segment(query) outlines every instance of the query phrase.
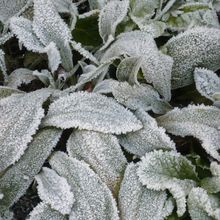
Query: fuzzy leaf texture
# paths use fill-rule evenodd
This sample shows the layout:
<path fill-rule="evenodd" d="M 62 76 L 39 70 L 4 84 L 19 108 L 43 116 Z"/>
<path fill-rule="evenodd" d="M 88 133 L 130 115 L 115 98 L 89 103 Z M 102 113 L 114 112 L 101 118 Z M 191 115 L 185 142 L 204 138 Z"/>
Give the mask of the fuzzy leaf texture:
<path fill-rule="evenodd" d="M 142 184 L 145 185 L 149 189 L 161 191 L 159 190 L 169 190 L 173 197 L 175 198 L 177 206 L 177 215 L 180 217 L 185 213 L 186 209 L 186 197 L 191 189 L 196 185 L 197 175 L 194 167 L 190 161 L 185 158 L 185 157 L 174 151 L 168 152 L 164 152 L 161 150 L 148 153 L 143 157 L 139 165 L 137 173 Z"/>
<path fill-rule="evenodd" d="M 50 105 L 48 113 L 43 122 L 43 126 L 54 126 L 65 129 L 70 128 L 76 128 L 97 131 L 105 133 L 111 133 L 118 134 L 125 133 L 138 130 L 142 128 L 142 125 L 132 113 L 124 108 L 112 99 L 99 94 L 82 92 L 77 92 L 61 98 L 56 101 Z"/>
<path fill-rule="evenodd" d="M 37 205 L 30 214 L 30 216 L 27 220 L 59 220 L 67 220 L 67 217 L 63 216 L 62 214 L 57 211 L 52 209 L 50 206 L 43 202 Z"/>
<path fill-rule="evenodd" d="M 144 77 L 148 83 L 152 83 L 155 89 L 162 95 L 163 95 L 166 100 L 170 100 L 171 96 L 171 73 L 173 62 L 172 58 L 168 56 L 164 55 L 160 53 L 152 36 L 146 32 L 136 31 L 131 32 L 123 33 L 118 36 L 117 39 L 104 54 L 102 58 L 101 62 L 108 60 L 113 57 L 117 57 L 123 55 L 127 55 L 130 57 L 141 57 L 141 68 L 143 72 Z M 133 68 L 132 65 L 130 72 Z"/>
<path fill-rule="evenodd" d="M 5 80 L 7 80 L 8 76 L 7 75 L 7 70 L 5 60 L 5 55 L 4 51 L 0 49 L 0 69 L 2 72 Z"/>
<path fill-rule="evenodd" d="M 106 185 L 102 182 L 98 175 L 94 173 L 85 162 L 77 160 L 67 156 L 65 153 L 57 152 L 50 160 L 50 164 L 55 171 L 61 176 L 65 177 L 71 187 L 76 201 L 75 202 L 70 215 L 70 220 L 78 219 L 83 220 L 119 220 L 115 200 L 114 200 L 110 191 Z"/>
<path fill-rule="evenodd" d="M 147 113 L 142 110 L 138 110 L 135 114 L 140 121 L 142 122 L 143 126 L 144 127 L 140 130 L 135 132 L 128 133 L 124 135 L 119 136 L 119 141 L 120 143 L 127 151 L 140 157 L 145 155 L 146 153 L 151 151 L 160 149 L 167 150 L 173 150 L 175 149 L 175 145 L 174 143 L 165 132 L 166 131 L 162 127 L 158 127 L 156 120 Z"/>
<path fill-rule="evenodd" d="M 194 220 L 219 220 L 220 218 L 220 208 L 212 207 L 214 206 L 212 200 L 211 196 L 203 189 L 201 188 L 193 188 L 190 193 L 188 197 L 188 207 L 191 219 Z"/>
<path fill-rule="evenodd" d="M 38 193 L 41 199 L 41 200 L 50 205 L 53 209 L 58 211 L 62 214 L 64 215 L 66 214 L 70 214 L 72 206 L 74 202 L 74 197 L 72 191 L 71 193 L 71 188 L 64 177 L 59 176 L 54 170 L 44 167 L 41 173 L 36 176 L 35 179 L 37 180 L 38 186 Z"/>
<path fill-rule="evenodd" d="M 10 165 L 17 161 L 24 152 L 27 147 L 27 145 L 32 139 L 32 137 L 36 132 L 41 122 L 41 120 L 44 116 L 44 110 L 42 107 L 43 104 L 51 94 L 51 91 L 43 89 L 44 90 L 40 90 L 26 94 L 15 94 L 0 100 L 0 125 L 0 141 L 1 143 L 0 148 L 1 152 L 0 159 L 0 172 L 6 168 Z"/>
<path fill-rule="evenodd" d="M 104 43 L 108 42 L 110 38 L 113 38 L 114 39 L 117 26 L 122 22 L 126 15 L 128 10 L 129 5 L 129 1 L 127 0 L 120 1 L 114 0 L 113 1 L 109 1 L 101 11 L 99 17 L 99 31 L 100 35 L 102 38 Z"/>
<path fill-rule="evenodd" d="M 22 68 L 18 68 L 20 69 L 17 69 L 10 74 L 7 81 L 6 85 L 9 87 L 16 89 L 22 85 L 23 84 L 28 84 L 32 82 L 33 80 L 38 79 L 33 75 L 33 71 L 28 69 Z"/>
<path fill-rule="evenodd" d="M 38 174 L 41 168 L 57 143 L 58 142 L 62 132 L 61 130 L 52 128 L 47 128 L 49 129 L 44 129 L 38 132 L 34 137 L 33 141 L 29 144 L 27 149 L 21 157 L 18 162 L 16 162 L 13 166 L 8 169 L 0 179 L 0 191 L 3 195 L 3 197 L 0 201 L 0 215 L 2 215 L 7 212 L 7 211 L 26 191 L 34 179 L 35 175 Z"/>
<path fill-rule="evenodd" d="M 219 29 L 203 27 L 197 27 L 199 28 L 194 28 L 178 35 L 175 37 L 171 38 L 168 42 L 164 47 L 167 54 L 171 56 L 174 60 L 172 71 L 172 89 L 183 87 L 193 83 L 193 72 L 196 67 L 201 67 L 209 69 L 216 72 L 220 67 L 220 31 Z"/>
<path fill-rule="evenodd" d="M 220 116 L 220 111 L 218 108 L 211 106 L 206 106 L 202 105 L 196 106 L 191 105 L 182 109 L 176 108 L 164 115 L 157 118 L 158 124 L 166 129 L 170 133 L 184 137 L 189 136 L 193 136 L 201 141 L 201 144 L 205 151 L 218 161 L 220 161 L 220 156 L 218 151 L 220 148 L 220 134 L 219 130 Z"/>
<path fill-rule="evenodd" d="M 171 109 L 171 106 L 166 102 L 161 99 L 160 96 L 156 90 L 149 85 L 137 85 L 131 86 L 126 82 L 121 82 L 114 86 L 112 91 L 113 95 L 118 102 L 122 104 L 128 108 L 132 110 L 142 109 L 146 111 L 148 111 L 152 110 L 154 113 L 159 114 L 163 114 L 167 112 L 167 111 Z"/>
<path fill-rule="evenodd" d="M 119 198 L 119 207 L 121 214 L 121 220 L 134 220 L 138 219 L 151 220 L 162 220 L 166 217 L 171 214 L 174 207 L 171 200 L 167 200 L 167 195 L 165 191 L 156 191 L 148 189 L 140 183 L 137 173 L 137 165 L 133 164 L 128 164 L 120 189 Z"/>
<path fill-rule="evenodd" d="M 105 182 L 108 187 L 114 192 L 116 192 L 117 188 L 121 181 L 127 162 L 125 157 L 118 142 L 117 138 L 110 134 L 105 134 L 97 132 L 91 131 L 79 130 L 75 130 L 71 135 L 67 143 L 67 149 L 68 153 L 71 157 L 79 159 L 84 161 L 90 165 L 93 170 L 97 173 L 103 182 Z"/>
<path fill-rule="evenodd" d="M 196 68 L 194 72 L 194 77 L 196 85 L 197 90 L 204 96 L 209 99 L 213 101 L 215 101 L 213 97 L 213 96 L 215 93 L 216 92 L 220 92 L 220 79 L 213 71 L 201 68 Z"/>

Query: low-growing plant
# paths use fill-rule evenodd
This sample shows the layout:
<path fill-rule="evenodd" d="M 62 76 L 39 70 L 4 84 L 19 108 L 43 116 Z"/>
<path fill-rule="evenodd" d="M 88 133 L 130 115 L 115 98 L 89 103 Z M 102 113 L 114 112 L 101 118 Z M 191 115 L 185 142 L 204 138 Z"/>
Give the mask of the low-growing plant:
<path fill-rule="evenodd" d="M 26 217 L 30 220 L 166 220 L 182 219 L 203 220 L 220 219 L 220 80 L 218 73 L 220 66 L 220 26 L 217 13 L 220 9 L 220 0 L 93 0 L 73 2 L 72 0 L 0 0 L 0 63 L 1 77 L 0 96 L 0 220 L 19 219 L 13 212 L 21 197 L 27 194 L 28 189 L 37 190 L 40 201 Z"/>

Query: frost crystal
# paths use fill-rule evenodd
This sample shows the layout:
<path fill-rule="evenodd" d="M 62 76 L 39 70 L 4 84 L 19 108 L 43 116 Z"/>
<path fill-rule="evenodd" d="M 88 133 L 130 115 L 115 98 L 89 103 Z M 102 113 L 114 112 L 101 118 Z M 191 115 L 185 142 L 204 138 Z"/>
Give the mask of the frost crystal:
<path fill-rule="evenodd" d="M 153 118 L 149 115 L 143 111 L 140 110 L 136 112 L 136 114 L 137 118 L 143 123 L 143 127 L 141 130 L 123 135 L 119 136 L 119 140 L 121 145 L 129 152 L 133 154 L 140 156 L 138 157 L 144 156 L 146 152 L 148 152 L 159 149 L 170 150 L 174 150 L 175 148 L 175 144 L 170 140 L 169 136 L 165 134 L 165 129 L 158 127 L 157 123 L 154 118 Z"/>
<path fill-rule="evenodd" d="M 32 139 L 32 137 L 36 132 L 41 122 L 41 120 L 44 116 L 44 111 L 42 107 L 45 100 L 50 96 L 51 92 L 47 90 L 42 89 L 37 91 L 26 94 L 15 94 L 0 100 L 0 125 L 0 149 L 1 153 L 0 158 L 0 171 L 6 168 L 10 165 L 17 161 L 24 152 L 27 147 L 27 145 Z"/>
<path fill-rule="evenodd" d="M 38 184 L 38 193 L 41 199 L 42 200 L 46 203 L 50 205 L 54 209 L 58 211 L 63 215 L 68 214 L 72 211 L 71 210 L 74 200 L 73 193 L 72 195 L 71 189 L 65 178 L 59 176 L 55 171 L 45 167 L 40 174 L 39 174 L 34 178 L 37 180 Z"/>
<path fill-rule="evenodd" d="M 133 220 L 137 219 L 152 220 L 162 220 L 169 215 L 170 215 L 174 207 L 171 201 L 167 199 L 167 195 L 165 191 L 156 191 L 148 189 L 140 183 L 139 179 L 137 175 L 137 165 L 129 164 L 127 167 L 120 189 L 119 196 L 119 206 L 121 213 L 121 220 Z"/>
<path fill-rule="evenodd" d="M 202 141 L 202 146 L 206 151 L 209 154 L 214 158 L 220 161 L 220 156 L 218 152 L 220 148 L 220 134 L 219 130 L 220 116 L 220 111 L 218 108 L 211 106 L 206 106 L 202 105 L 196 106 L 191 105 L 180 110 L 177 108 L 171 111 L 164 115 L 157 118 L 158 124 L 163 127 L 169 132 L 175 135 L 179 135 L 183 137 L 188 136 L 193 136 L 197 138 Z"/>
<path fill-rule="evenodd" d="M 112 191 L 116 190 L 121 180 L 127 162 L 124 156 L 120 146 L 118 142 L 117 138 L 110 134 L 104 134 L 96 132 L 90 131 L 81 130 L 77 130 L 72 133 L 67 143 L 67 150 L 70 156 L 77 159 L 82 160 L 89 164 L 94 171 L 98 174 L 102 181 L 106 183 Z"/>
<path fill-rule="evenodd" d="M 65 177 L 71 187 L 73 193 L 76 200 L 72 209 L 72 215 L 76 216 L 76 219 L 82 220 L 86 219 L 87 220 L 119 220 L 115 201 L 110 191 L 106 185 L 102 182 L 98 175 L 93 172 L 85 162 L 74 159 L 69 157 L 65 154 L 60 152 L 53 155 L 54 156 L 50 159 L 50 163 L 53 169 L 61 176 Z M 74 219 L 72 216 L 70 219 Z"/>
<path fill-rule="evenodd" d="M 77 92 L 79 93 L 73 93 L 67 96 L 60 98 L 50 105 L 48 113 L 43 123 L 44 126 L 54 126 L 65 129 L 74 127 L 75 128 L 97 131 L 105 133 L 111 133 L 118 134 L 125 133 L 138 130 L 142 128 L 141 122 L 137 120 L 135 116 L 129 111 L 124 108 L 112 99 L 95 93 Z"/>
<path fill-rule="evenodd" d="M 194 28 L 178 35 L 175 37 L 171 38 L 165 46 L 165 50 L 167 51 L 167 54 L 171 56 L 174 60 L 172 71 L 172 88 L 176 88 L 183 87 L 192 83 L 193 83 L 193 72 L 196 67 L 203 67 L 215 71 L 220 68 L 220 30 L 218 29 L 203 27 L 199 28 Z"/>

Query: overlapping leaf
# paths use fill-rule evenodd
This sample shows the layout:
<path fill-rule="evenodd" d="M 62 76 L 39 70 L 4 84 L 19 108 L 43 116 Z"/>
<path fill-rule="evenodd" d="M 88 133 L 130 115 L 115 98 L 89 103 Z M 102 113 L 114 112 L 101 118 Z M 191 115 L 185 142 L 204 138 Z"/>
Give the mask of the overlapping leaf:
<path fill-rule="evenodd" d="M 0 159 L 0 171 L 17 161 L 24 152 L 27 147 L 27 145 L 32 139 L 32 137 L 36 132 L 41 122 L 41 120 L 44 116 L 44 110 L 42 106 L 44 102 L 50 96 L 51 92 L 50 90 L 44 90 L 38 90 L 38 91 L 26 94 L 15 94 L 0 100 L 0 125 L 0 141 L 1 143 L 0 148 L 1 152 Z"/>
<path fill-rule="evenodd" d="M 220 31 L 219 29 L 203 27 L 199 27 L 197 28 L 193 28 L 192 30 L 188 30 L 180 34 L 175 37 L 171 38 L 165 46 L 165 50 L 167 51 L 167 54 L 171 56 L 174 60 L 172 71 L 172 87 L 175 88 L 183 87 L 192 83 L 193 83 L 193 72 L 196 67 L 203 67 L 215 71 L 220 68 Z"/>
<path fill-rule="evenodd" d="M 113 192 L 116 192 L 118 186 L 121 181 L 126 164 L 126 159 L 124 156 L 120 146 L 118 142 L 117 138 L 110 134 L 104 134 L 97 132 L 81 130 L 75 130 L 71 135 L 67 143 L 67 150 L 70 156 L 77 159 L 82 160 L 89 164 L 94 171 L 98 174 L 102 181 L 106 183 Z"/>
<path fill-rule="evenodd" d="M 10 87 L 4 86 L 0 86 L 0 99 L 5 98 L 15 93 L 22 93 L 24 92 L 16 89 L 14 89 Z"/>
<path fill-rule="evenodd" d="M 197 138 L 202 142 L 202 146 L 206 151 L 209 154 L 214 158 L 220 161 L 220 156 L 218 151 L 220 148 L 220 134 L 219 130 L 220 116 L 220 111 L 218 108 L 211 106 L 203 106 L 205 105 L 193 106 L 194 105 L 179 109 L 177 108 L 169 112 L 163 116 L 158 117 L 157 120 L 160 126 L 164 127 L 167 131 L 175 135 L 179 135 L 183 137 L 188 136 L 193 136 Z"/>
<path fill-rule="evenodd" d="M 165 134 L 165 130 L 157 125 L 157 123 L 153 117 L 142 111 L 137 111 L 136 114 L 137 118 L 143 123 L 143 127 L 141 130 L 123 135 L 119 136 L 119 140 L 121 145 L 129 152 L 133 154 L 140 156 L 138 157 L 144 156 L 146 152 L 148 152 L 159 149 L 169 150 L 173 150 L 175 149 L 175 145 L 171 140 L 168 135 Z"/>
<path fill-rule="evenodd" d="M 61 135 L 62 131 L 57 129 L 53 129 L 49 128 L 50 129 L 44 129 L 38 132 L 34 137 L 33 141 L 29 144 L 27 149 L 22 157 L 12 167 L 8 169 L 0 179 L 0 193 L 4 196 L 0 201 L 0 215 L 5 214 L 10 207 L 24 194 L 34 179 L 35 175 L 38 174 L 45 161 L 50 154 L 52 150 L 56 145 Z"/>
<path fill-rule="evenodd" d="M 110 191 L 107 187 L 101 180 L 89 167 L 86 163 L 69 157 L 65 154 L 60 152 L 53 155 L 50 161 L 52 168 L 60 175 L 66 178 L 68 182 L 72 189 L 74 196 L 76 200 L 72 209 L 72 213 L 70 215 L 70 219 L 75 219 L 98 220 L 117 220 L 119 219 L 117 211 L 116 204 L 115 200 L 114 200 Z"/>
<path fill-rule="evenodd" d="M 156 191 L 148 189 L 140 183 L 139 179 L 137 175 L 137 165 L 131 164 L 127 168 L 121 186 L 119 196 L 119 207 L 121 215 L 121 220 L 133 220 L 137 219 L 154 220 L 162 220 L 169 215 L 170 215 L 174 207 L 171 200 L 167 200 L 167 195 L 165 191 Z"/>
<path fill-rule="evenodd" d="M 77 92 L 79 93 L 73 93 L 67 96 L 60 98 L 50 105 L 48 113 L 43 123 L 45 127 L 46 126 L 54 126 L 65 129 L 74 127 L 75 128 L 97 131 L 105 133 L 113 133 L 118 134 L 125 133 L 138 130 L 142 128 L 141 122 L 137 120 L 135 116 L 129 111 L 124 108 L 112 99 L 95 93 Z"/>
<path fill-rule="evenodd" d="M 185 158 L 185 157 L 174 151 L 168 152 L 164 152 L 161 150 L 147 153 L 140 163 L 138 169 L 138 175 L 142 184 L 148 188 L 154 190 L 164 190 L 168 189 L 176 201 L 177 207 L 177 212 L 178 216 L 182 216 L 186 210 L 186 197 L 192 188 L 196 185 L 197 175 L 194 167 L 190 161 Z"/>

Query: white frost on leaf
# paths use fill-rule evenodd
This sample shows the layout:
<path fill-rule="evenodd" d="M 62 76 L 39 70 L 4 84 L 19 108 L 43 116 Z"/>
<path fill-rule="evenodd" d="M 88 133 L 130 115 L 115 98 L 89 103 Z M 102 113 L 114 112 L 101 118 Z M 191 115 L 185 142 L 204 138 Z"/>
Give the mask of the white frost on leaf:
<path fill-rule="evenodd" d="M 54 170 L 44 167 L 41 173 L 36 176 L 35 178 L 37 181 L 38 185 L 37 190 L 38 188 L 38 195 L 40 196 L 41 200 L 48 204 L 55 210 L 59 211 L 62 215 L 70 214 L 72 206 L 74 202 L 74 197 L 72 191 L 71 193 L 71 188 L 65 178 L 58 175 Z"/>
<path fill-rule="evenodd" d="M 204 189 L 197 187 L 198 188 L 193 188 L 189 194 L 187 202 L 188 204 L 188 209 L 192 220 L 213 220 L 211 219 L 219 220 L 220 218 L 220 207 L 217 208 L 213 207 L 211 199 L 208 193 Z"/>
<path fill-rule="evenodd" d="M 6 168 L 10 165 L 17 161 L 24 152 L 27 147 L 27 145 L 32 139 L 32 137 L 36 132 L 41 122 L 41 120 L 44 116 L 44 110 L 42 107 L 43 104 L 51 94 L 51 91 L 43 89 L 37 91 L 25 94 L 15 94 L 0 100 L 0 125 L 0 149 L 1 153 L 0 158 L 0 171 Z"/>
<path fill-rule="evenodd" d="M 176 108 L 162 116 L 158 117 L 157 120 L 158 124 L 166 129 L 170 133 L 184 137 L 189 136 L 193 136 L 201 141 L 201 145 L 206 151 L 209 154 L 214 158 L 220 161 L 220 156 L 218 151 L 220 148 L 220 133 L 219 129 L 220 119 L 220 110 L 213 106 L 209 106 L 199 105 L 197 106 L 191 105 L 182 109 Z"/>
<path fill-rule="evenodd" d="M 5 60 L 5 54 L 3 50 L 1 48 L 0 51 L 0 69 L 2 72 L 5 80 L 7 81 L 8 78 L 6 65 Z"/>
<path fill-rule="evenodd" d="M 26 219 L 29 220 L 67 220 L 67 217 L 66 217 L 59 212 L 55 210 L 53 210 L 50 206 L 43 202 L 41 202 L 36 206 L 30 214 L 30 217 Z"/>
<path fill-rule="evenodd" d="M 126 107 L 132 110 L 142 109 L 146 111 L 148 111 L 152 110 L 154 113 L 159 114 L 163 114 L 170 110 L 171 110 L 171 106 L 165 101 L 163 101 L 158 93 L 154 88 L 149 85 L 140 84 L 131 86 L 126 82 L 121 82 L 119 83 L 113 87 L 112 93 L 115 99 Z"/>
<path fill-rule="evenodd" d="M 138 31 L 133 31 L 131 32 L 123 33 L 118 36 L 116 41 L 107 49 L 102 58 L 101 61 L 102 62 L 106 61 L 114 57 L 118 57 L 123 55 L 127 55 L 132 58 L 133 57 L 141 57 L 141 62 L 140 66 L 142 70 L 145 79 L 148 83 L 152 83 L 154 87 L 166 100 L 170 100 L 171 96 L 171 73 L 173 62 L 172 58 L 159 52 L 156 44 L 152 36 L 146 32 Z M 132 71 L 134 66 L 130 65 L 131 69 L 129 70 Z"/>
<path fill-rule="evenodd" d="M 98 174 L 102 181 L 106 183 L 106 184 L 113 192 L 117 190 L 117 188 L 121 181 L 127 162 L 116 137 L 110 134 L 105 134 L 97 132 L 91 131 L 79 130 L 75 130 L 71 135 L 67 143 L 67 149 L 68 153 L 71 157 L 79 159 L 84 161 L 89 164 L 94 171 Z"/>
<path fill-rule="evenodd" d="M 196 67 L 201 67 L 209 69 L 215 71 L 219 69 L 220 65 L 220 31 L 219 29 L 203 27 L 197 27 L 180 34 L 175 37 L 171 38 L 164 47 L 164 51 L 174 59 L 174 62 L 172 70 L 172 89 L 183 87 L 193 83 L 193 72 Z"/>
<path fill-rule="evenodd" d="M 52 151 L 58 142 L 62 132 L 62 130 L 51 128 L 41 130 L 34 136 L 33 141 L 29 144 L 27 149 L 18 161 L 13 166 L 8 169 L 0 179 L 0 192 L 4 194 L 3 200 L 0 200 L 0 214 L 7 212 L 12 205 L 24 194 L 33 181 L 35 176 L 38 174 L 41 168 Z"/>
<path fill-rule="evenodd" d="M 124 178 L 121 184 L 119 195 L 119 207 L 121 215 L 121 220 L 134 220 L 138 219 L 151 220 L 162 220 L 171 214 L 174 207 L 173 203 L 169 200 L 167 200 L 167 193 L 164 191 L 158 191 L 147 189 L 147 187 L 142 185 L 138 177 L 137 173 L 137 169 L 138 165 L 133 164 L 129 164 L 125 172 Z"/>
<path fill-rule="evenodd" d="M 114 0 L 108 2 L 101 11 L 99 17 L 99 31 L 100 35 L 102 38 L 104 43 L 108 42 L 109 38 L 113 38 L 114 39 L 117 26 L 121 23 L 127 14 L 129 6 L 129 1 L 127 0 L 120 1 Z"/>
<path fill-rule="evenodd" d="M 168 190 L 176 200 L 177 208 L 177 215 L 180 217 L 185 213 L 186 209 L 186 197 L 190 191 L 196 184 L 197 178 L 197 174 L 194 167 L 190 161 L 185 158 L 185 157 L 174 151 L 166 152 L 160 151 L 156 151 L 148 153 L 143 157 L 139 165 L 137 172 L 141 182 L 144 185 L 149 189 L 161 191 L 159 190 Z"/>
<path fill-rule="evenodd" d="M 220 79 L 213 71 L 202 68 L 196 68 L 194 72 L 194 78 L 197 90 L 202 94 L 200 95 L 202 95 L 211 100 L 214 101 L 213 95 L 217 92 L 220 92 Z"/>
<path fill-rule="evenodd" d="M 54 126 L 65 129 L 74 127 L 75 128 L 97 131 L 105 133 L 111 133 L 118 134 L 125 133 L 138 130 L 142 128 L 142 124 L 132 113 L 116 102 L 112 98 L 108 98 L 102 95 L 94 93 L 81 92 L 77 92 L 60 98 L 50 105 L 48 113 L 43 122 L 43 126 Z"/>
<path fill-rule="evenodd" d="M 59 152 L 54 154 L 50 160 L 50 164 L 55 171 L 61 176 L 65 177 L 71 187 L 76 201 L 75 202 L 70 215 L 70 219 L 75 219 L 98 220 L 119 220 L 118 213 L 115 201 L 109 189 L 94 172 L 93 170 L 89 168 L 89 165 L 82 161 L 77 160 L 67 156 L 65 153 Z M 76 218 L 72 217 L 75 216 Z"/>
<path fill-rule="evenodd" d="M 9 87 L 16 89 L 22 85 L 23 84 L 28 84 L 32 82 L 33 80 L 38 79 L 33 75 L 33 71 L 25 68 L 21 68 L 14 70 L 9 76 L 6 85 Z"/>
<path fill-rule="evenodd" d="M 175 145 L 174 143 L 165 132 L 166 131 L 162 127 L 158 127 L 156 120 L 147 113 L 141 110 L 140 110 L 136 112 L 136 114 L 137 118 L 142 122 L 143 126 L 144 127 L 140 130 L 135 132 L 128 133 L 124 135 L 120 135 L 119 137 L 119 141 L 122 146 L 129 152 L 133 154 L 138 155 L 139 157 L 143 156 L 148 152 L 155 150 L 161 149 L 166 150 L 173 150 L 175 149 Z"/>

